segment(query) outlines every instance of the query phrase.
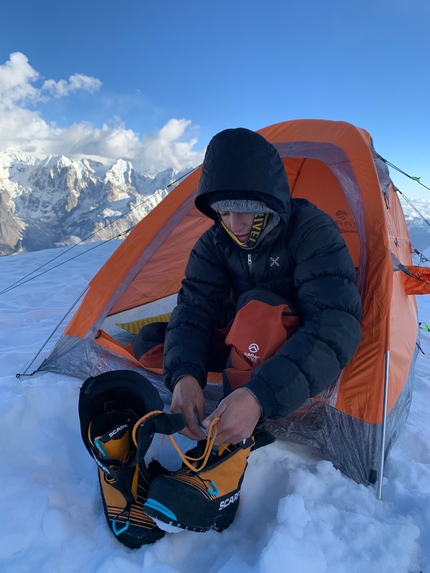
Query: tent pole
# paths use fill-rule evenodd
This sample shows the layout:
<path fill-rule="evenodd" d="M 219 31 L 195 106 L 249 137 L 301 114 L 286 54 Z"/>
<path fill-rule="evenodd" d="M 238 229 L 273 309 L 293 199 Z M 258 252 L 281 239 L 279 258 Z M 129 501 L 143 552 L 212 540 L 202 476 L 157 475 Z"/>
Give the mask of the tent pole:
<path fill-rule="evenodd" d="M 89 288 L 88 284 L 78 297 L 69 308 L 63 316 L 60 321 L 45 341 L 41 347 L 28 364 L 22 373 L 17 373 L 15 377 L 19 378 L 23 376 L 31 376 L 37 372 L 36 370 L 27 375 L 28 370 L 35 361 L 47 344 L 72 310 L 87 291 Z"/>
<path fill-rule="evenodd" d="M 388 395 L 389 381 L 389 370 L 390 354 L 388 349 L 385 354 L 385 371 L 384 390 L 383 409 L 382 430 L 381 434 L 380 457 L 379 469 L 378 492 L 378 500 L 382 500 L 383 474 L 384 470 L 385 448 L 386 436 L 387 414 Z"/>

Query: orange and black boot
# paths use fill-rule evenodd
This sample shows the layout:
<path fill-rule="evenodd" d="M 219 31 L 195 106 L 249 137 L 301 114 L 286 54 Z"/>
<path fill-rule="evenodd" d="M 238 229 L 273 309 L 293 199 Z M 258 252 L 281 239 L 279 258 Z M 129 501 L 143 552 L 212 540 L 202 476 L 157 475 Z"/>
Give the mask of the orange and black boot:
<path fill-rule="evenodd" d="M 138 373 L 129 371 L 114 371 L 87 379 L 81 389 L 79 399 L 79 410 L 82 438 L 87 449 L 94 459 L 98 467 L 98 474 L 105 515 L 110 528 L 120 542 L 131 548 L 138 548 L 144 544 L 153 543 L 163 536 L 164 532 L 157 527 L 153 520 L 144 513 L 143 508 L 151 480 L 151 464 L 149 468 L 145 464 L 144 457 L 151 443 L 154 432 L 169 434 L 184 428 L 185 423 L 181 415 L 172 416 L 162 412 L 163 404 L 157 391 L 147 379 Z"/>
<path fill-rule="evenodd" d="M 232 522 L 239 506 L 240 490 L 247 465 L 247 460 L 254 442 L 252 437 L 236 445 L 223 444 L 214 447 L 209 443 L 209 439 L 199 443 L 195 449 L 183 456 L 184 468 L 169 475 L 158 476 L 152 481 L 144 507 L 144 511 L 157 522 L 160 528 L 170 531 L 174 528 L 203 532 L 212 529 L 219 531 L 226 529 Z"/>

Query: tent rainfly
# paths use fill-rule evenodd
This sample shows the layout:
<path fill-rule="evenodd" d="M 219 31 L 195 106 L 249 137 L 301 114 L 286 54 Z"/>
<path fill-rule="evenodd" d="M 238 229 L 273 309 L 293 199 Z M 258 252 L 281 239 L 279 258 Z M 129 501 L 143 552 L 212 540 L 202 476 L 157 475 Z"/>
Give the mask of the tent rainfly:
<path fill-rule="evenodd" d="M 359 483 L 382 483 L 383 463 L 407 417 L 411 399 L 419 332 L 415 295 L 430 292 L 430 268 L 413 267 L 409 235 L 399 199 L 385 163 L 374 150 L 371 137 L 366 131 L 347 123 L 321 120 L 294 120 L 269 126 L 258 131 L 276 147 L 283 161 L 289 180 L 292 196 L 306 198 L 328 213 L 336 222 L 347 244 L 357 270 L 357 283 L 363 302 L 362 340 L 356 354 L 338 378 L 318 397 L 311 399 L 292 415 L 284 420 L 267 422 L 266 427 L 278 438 L 315 446 L 339 469 Z M 127 368 L 146 373 L 168 403 L 169 396 L 163 385 L 160 370 L 142 370 L 142 365 L 133 356 L 130 344 L 133 334 L 118 325 L 171 311 L 174 306 L 190 250 L 199 237 L 213 223 L 194 207 L 194 198 L 200 171 L 199 167 L 181 183 L 137 225 L 90 282 L 88 291 L 59 341 L 39 369 L 62 373 L 83 379 L 110 370 Z M 209 373 L 206 394 L 211 404 L 221 397 L 220 374 Z"/>

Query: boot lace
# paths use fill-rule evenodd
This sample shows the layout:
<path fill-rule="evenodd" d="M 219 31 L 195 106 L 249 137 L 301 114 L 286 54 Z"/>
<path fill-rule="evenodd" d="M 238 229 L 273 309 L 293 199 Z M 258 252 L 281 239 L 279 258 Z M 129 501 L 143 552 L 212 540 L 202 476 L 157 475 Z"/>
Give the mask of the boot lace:
<path fill-rule="evenodd" d="M 199 472 L 205 468 L 208 462 L 211 453 L 214 447 L 217 433 L 217 424 L 220 418 L 218 417 L 212 420 L 207 430 L 207 436 L 206 443 L 203 454 L 199 457 L 195 457 L 184 454 L 179 447 L 172 435 L 167 435 L 174 448 L 180 457 L 185 466 L 186 466 L 194 472 Z M 133 441 L 136 447 L 138 445 L 136 436 L 139 426 L 150 418 L 163 413 L 161 410 L 156 410 L 145 415 L 138 420 L 133 429 L 132 436 Z M 202 462 L 199 467 L 195 466 L 198 462 Z"/>

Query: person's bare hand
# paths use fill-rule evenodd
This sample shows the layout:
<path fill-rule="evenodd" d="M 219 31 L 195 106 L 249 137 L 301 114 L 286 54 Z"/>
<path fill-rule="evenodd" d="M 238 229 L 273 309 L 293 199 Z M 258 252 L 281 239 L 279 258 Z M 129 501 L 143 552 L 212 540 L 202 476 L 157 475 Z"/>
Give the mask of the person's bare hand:
<path fill-rule="evenodd" d="M 236 444 L 252 435 L 261 415 L 261 408 L 259 403 L 252 393 L 245 388 L 239 388 L 222 400 L 214 412 L 203 421 L 202 426 L 207 429 L 214 418 L 220 418 L 217 424 L 217 434 L 215 444 L 227 443 Z"/>
<path fill-rule="evenodd" d="M 203 392 L 198 382 L 193 376 L 188 375 L 182 377 L 176 384 L 174 388 L 170 409 L 171 413 L 182 413 L 185 417 L 187 425 L 180 433 L 193 440 L 201 440 L 207 437 L 200 427 L 204 417 L 204 404 L 205 404 Z"/>

